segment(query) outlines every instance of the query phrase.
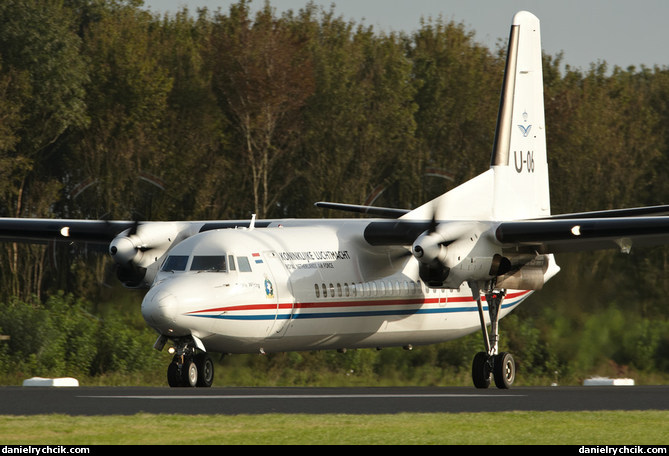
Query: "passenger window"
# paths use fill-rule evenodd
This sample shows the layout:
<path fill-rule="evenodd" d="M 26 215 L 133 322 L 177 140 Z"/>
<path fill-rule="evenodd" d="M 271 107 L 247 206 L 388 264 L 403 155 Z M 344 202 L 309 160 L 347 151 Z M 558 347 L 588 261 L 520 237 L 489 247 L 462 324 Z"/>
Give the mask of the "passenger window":
<path fill-rule="evenodd" d="M 168 257 L 164 264 L 162 268 L 163 271 L 185 271 L 189 257 L 187 256 L 173 255 Z"/>
<path fill-rule="evenodd" d="M 342 296 L 342 288 L 340 283 L 337 283 L 337 296 L 340 297 Z"/>
<path fill-rule="evenodd" d="M 330 291 L 330 296 L 333 297 L 335 296 L 334 286 L 331 282 L 329 285 Z"/>
<path fill-rule="evenodd" d="M 320 296 L 320 290 L 318 284 L 316 284 L 314 285 L 315 293 L 316 297 L 319 298 Z"/>
<path fill-rule="evenodd" d="M 251 272 L 251 267 L 248 258 L 249 257 L 241 256 L 237 258 L 237 262 L 239 269 L 240 272 Z"/>
<path fill-rule="evenodd" d="M 204 271 L 223 272 L 227 272 L 226 265 L 226 260 L 225 256 L 195 256 L 193 259 L 190 270 L 193 271 Z"/>
<path fill-rule="evenodd" d="M 322 287 L 323 297 L 326 298 L 327 296 L 327 288 L 325 284 L 323 282 Z"/>

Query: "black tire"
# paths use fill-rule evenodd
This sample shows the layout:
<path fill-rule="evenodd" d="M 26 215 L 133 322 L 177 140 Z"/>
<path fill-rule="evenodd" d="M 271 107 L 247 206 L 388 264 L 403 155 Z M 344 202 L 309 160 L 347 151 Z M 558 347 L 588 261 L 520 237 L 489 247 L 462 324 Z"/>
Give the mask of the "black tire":
<path fill-rule="evenodd" d="M 205 353 L 201 353 L 196 356 L 195 360 L 197 367 L 198 372 L 197 383 L 197 387 L 211 387 L 213 383 L 214 377 L 214 365 L 212 360 L 210 356 Z"/>
<path fill-rule="evenodd" d="M 495 385 L 500 389 L 509 389 L 514 382 L 516 373 L 515 362 L 511 354 L 503 352 L 495 356 L 493 362 L 493 370 Z"/>
<path fill-rule="evenodd" d="M 475 355 L 472 366 L 472 379 L 475 387 L 479 389 L 484 389 L 490 387 L 491 377 L 491 373 L 488 355 L 484 352 L 480 352 Z"/>
<path fill-rule="evenodd" d="M 168 385 L 171 387 L 178 387 L 182 386 L 181 378 L 179 374 L 179 371 L 177 363 L 171 362 L 168 367 L 167 371 L 167 375 Z"/>

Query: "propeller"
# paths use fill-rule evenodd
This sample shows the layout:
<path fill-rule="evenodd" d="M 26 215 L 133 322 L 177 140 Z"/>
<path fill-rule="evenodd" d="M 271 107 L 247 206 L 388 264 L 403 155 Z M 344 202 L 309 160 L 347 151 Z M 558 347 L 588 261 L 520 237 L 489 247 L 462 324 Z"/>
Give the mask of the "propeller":
<path fill-rule="evenodd" d="M 428 229 L 419 236 L 414 242 L 411 250 L 415 258 L 421 263 L 433 266 L 444 265 L 447 259 L 448 247 L 459 239 L 467 235 L 472 230 L 472 224 L 469 222 L 458 222 L 438 223 L 438 204 L 435 200 L 433 204 L 431 217 Z"/>
<path fill-rule="evenodd" d="M 416 259 L 425 264 L 432 263 L 438 259 L 441 253 L 441 247 L 445 241 L 441 235 L 437 231 L 438 224 L 437 217 L 436 203 L 433 203 L 433 208 L 430 222 L 427 230 L 413 243 L 411 251 Z"/>
<path fill-rule="evenodd" d="M 137 235 L 139 226 L 139 222 L 135 222 L 133 226 L 113 239 L 111 243 L 110 242 L 109 252 L 116 262 L 120 264 L 126 264 L 134 261 L 136 262 L 141 260 L 141 256 L 138 255 L 150 249 L 145 245 L 143 245 L 141 238 Z"/>
<path fill-rule="evenodd" d="M 481 229 L 476 222 L 464 221 L 439 222 L 437 200 L 433 204 L 431 217 L 428 229 L 416 238 L 412 245 L 411 252 L 419 263 L 419 274 L 422 280 L 430 286 L 440 288 L 446 286 L 446 282 L 452 274 L 452 270 L 468 257 L 477 243 L 479 238 Z M 458 286 L 457 280 L 455 276 L 448 286 Z"/>
<path fill-rule="evenodd" d="M 109 253 L 117 265 L 117 276 L 126 286 L 135 287 L 143 283 L 147 274 L 147 269 L 156 264 L 159 259 L 167 251 L 179 234 L 180 228 L 176 223 L 166 222 L 149 222 L 143 223 L 136 221 L 132 226 L 114 238 L 109 246 Z"/>
<path fill-rule="evenodd" d="M 436 287 L 441 287 L 448 276 L 450 272 L 450 268 L 444 265 L 446 251 L 446 247 L 451 241 L 443 235 L 442 229 L 448 225 L 440 225 L 438 221 L 438 203 L 433 201 L 430 220 L 427 230 L 417 237 L 413 243 L 410 252 L 419 263 L 419 275 L 423 281 L 429 286 Z"/>

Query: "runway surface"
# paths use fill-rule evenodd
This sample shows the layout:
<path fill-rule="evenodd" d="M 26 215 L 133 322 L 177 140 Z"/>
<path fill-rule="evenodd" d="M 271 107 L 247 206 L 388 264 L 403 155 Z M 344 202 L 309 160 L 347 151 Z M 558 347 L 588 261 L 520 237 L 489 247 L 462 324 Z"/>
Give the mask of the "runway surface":
<path fill-rule="evenodd" d="M 139 413 L 193 414 L 224 414 L 228 415 L 274 413 L 336 414 L 383 414 L 409 412 L 421 413 L 438 412 L 545 411 L 628 410 L 669 410 L 669 386 L 640 386 L 590 387 L 544 387 L 516 388 L 508 390 L 477 390 L 472 388 L 188 388 L 96 387 L 0 387 L 0 415 L 58 414 L 77 415 L 127 415 Z"/>

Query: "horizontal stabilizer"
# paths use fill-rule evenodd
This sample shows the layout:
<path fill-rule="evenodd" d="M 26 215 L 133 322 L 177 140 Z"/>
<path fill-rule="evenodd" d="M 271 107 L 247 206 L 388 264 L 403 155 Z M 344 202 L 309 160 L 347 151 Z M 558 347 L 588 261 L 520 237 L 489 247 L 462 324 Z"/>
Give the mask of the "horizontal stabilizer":
<path fill-rule="evenodd" d="M 321 208 L 338 210 L 348 212 L 360 213 L 370 215 L 387 218 L 398 218 L 409 212 L 409 210 L 392 208 L 369 206 L 327 202 L 318 202 L 314 205 Z"/>

